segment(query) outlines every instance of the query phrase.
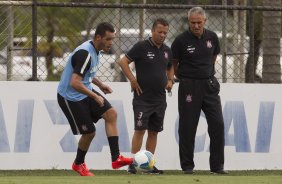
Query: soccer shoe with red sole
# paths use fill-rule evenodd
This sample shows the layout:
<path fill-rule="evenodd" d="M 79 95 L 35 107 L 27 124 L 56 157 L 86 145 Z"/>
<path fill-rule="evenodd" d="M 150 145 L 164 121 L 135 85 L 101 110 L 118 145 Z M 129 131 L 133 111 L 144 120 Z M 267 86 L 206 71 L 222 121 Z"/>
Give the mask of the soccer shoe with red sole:
<path fill-rule="evenodd" d="M 129 165 L 133 163 L 133 158 L 128 158 L 124 157 L 121 155 L 120 154 L 116 161 L 113 161 L 112 163 L 112 167 L 113 169 L 117 169 L 126 165 Z"/>
<path fill-rule="evenodd" d="M 79 165 L 78 165 L 74 163 L 73 162 L 72 169 L 78 173 L 82 176 L 94 176 L 94 174 L 89 171 L 85 163 L 83 163 Z"/>

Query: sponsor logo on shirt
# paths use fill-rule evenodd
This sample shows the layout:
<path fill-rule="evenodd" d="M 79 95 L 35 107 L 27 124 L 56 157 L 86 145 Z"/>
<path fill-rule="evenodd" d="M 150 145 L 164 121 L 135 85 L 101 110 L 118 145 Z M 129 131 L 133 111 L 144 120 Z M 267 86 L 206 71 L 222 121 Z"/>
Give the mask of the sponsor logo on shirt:
<path fill-rule="evenodd" d="M 187 51 L 190 53 L 194 53 L 195 49 L 196 48 L 192 46 L 194 45 L 188 45 L 187 47 Z"/>
<path fill-rule="evenodd" d="M 154 53 L 150 52 L 149 53 L 148 51 L 147 56 L 149 59 L 154 59 L 154 55 L 155 57 Z"/>

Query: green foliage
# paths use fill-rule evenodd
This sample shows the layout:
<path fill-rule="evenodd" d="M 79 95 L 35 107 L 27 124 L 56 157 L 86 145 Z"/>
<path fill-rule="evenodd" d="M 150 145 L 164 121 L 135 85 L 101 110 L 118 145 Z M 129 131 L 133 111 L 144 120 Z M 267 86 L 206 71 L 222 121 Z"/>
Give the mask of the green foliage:
<path fill-rule="evenodd" d="M 7 45 L 6 40 L 7 37 L 6 32 L 7 27 L 6 29 L 7 20 L 6 19 L 2 19 L 0 23 L 0 41 L 1 39 L 0 44 L 0 50 L 1 50 Z M 6 15 L 5 7 L 1 6 L 0 7 L 0 15 L 1 17 L 5 17 Z"/>
<path fill-rule="evenodd" d="M 254 14 L 254 22 L 255 38 L 257 40 L 262 40 L 262 11 L 255 11 Z M 250 13 L 251 12 L 247 11 L 247 25 L 246 27 L 247 35 L 250 36 Z M 256 6 L 262 6 L 262 0 L 255 0 L 257 1 L 253 1 L 253 5 Z M 247 4 L 250 5 L 252 4 Z M 250 3 L 249 1 L 248 3 Z"/>
<path fill-rule="evenodd" d="M 26 36 L 31 36 L 32 34 L 32 17 L 31 8 L 29 7 L 19 7 L 15 6 L 11 9 L 13 9 L 14 17 L 14 33 L 15 37 Z"/>

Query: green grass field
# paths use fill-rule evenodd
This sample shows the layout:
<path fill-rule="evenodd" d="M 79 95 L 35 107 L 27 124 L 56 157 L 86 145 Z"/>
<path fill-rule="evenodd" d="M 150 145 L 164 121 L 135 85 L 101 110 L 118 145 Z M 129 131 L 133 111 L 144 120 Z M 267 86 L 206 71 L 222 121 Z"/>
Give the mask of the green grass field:
<path fill-rule="evenodd" d="M 75 184 L 79 183 L 86 184 L 95 184 L 93 183 L 102 184 L 154 184 L 158 183 L 163 184 L 207 184 L 282 184 L 282 170 L 261 170 L 239 171 L 229 171 L 229 175 L 212 175 L 207 171 L 197 171 L 192 175 L 185 175 L 180 171 L 165 171 L 165 174 L 161 175 L 149 175 L 140 173 L 136 175 L 130 175 L 125 172 L 127 171 L 121 170 L 116 171 L 110 170 L 101 170 L 93 171 L 96 175 L 93 177 L 80 177 L 74 172 L 70 170 L 16 170 L 10 171 L 4 170 L 0 170 L 0 184 Z"/>

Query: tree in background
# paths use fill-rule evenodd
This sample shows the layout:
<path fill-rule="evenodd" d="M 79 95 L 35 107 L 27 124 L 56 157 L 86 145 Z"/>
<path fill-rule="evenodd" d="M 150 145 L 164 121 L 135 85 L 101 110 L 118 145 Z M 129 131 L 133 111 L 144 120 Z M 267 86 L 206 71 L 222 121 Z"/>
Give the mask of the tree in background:
<path fill-rule="evenodd" d="M 265 83 L 281 83 L 281 65 L 280 60 L 281 54 L 280 56 L 281 49 L 280 49 L 281 27 L 281 12 L 277 11 L 264 11 L 263 14 L 263 39 L 262 43 L 263 49 L 263 61 L 262 82 Z M 281 7 L 281 0 L 263 0 L 263 5 L 266 6 L 277 7 Z"/>
<path fill-rule="evenodd" d="M 80 8 L 58 7 L 39 7 L 38 10 L 38 16 L 41 21 L 38 21 L 38 35 L 43 35 L 43 40 L 39 41 L 38 46 L 38 52 L 45 57 L 46 66 L 47 70 L 47 80 L 58 80 L 60 76 L 60 71 L 54 72 L 54 57 L 62 57 L 65 52 L 70 52 L 78 43 L 83 41 L 89 39 L 91 29 L 93 25 L 96 20 L 100 15 L 103 9 L 91 8 Z M 86 34 L 81 41 L 81 30 L 86 30 Z M 67 2 L 88 2 L 90 1 L 74 0 L 73 0 Z M 57 64 L 58 65 L 64 65 L 61 63 Z M 63 58 L 66 62 L 67 58 Z M 103 3 L 102 2 L 97 0 L 97 2 Z M 65 0 L 60 2 L 66 2 Z"/>
<path fill-rule="evenodd" d="M 252 56 L 250 53 L 248 56 L 245 71 L 245 81 L 246 83 L 261 82 L 261 77 L 258 75 L 256 73 L 258 61 L 260 55 L 260 51 L 262 40 L 262 11 L 255 11 L 254 14 L 254 57 L 252 61 Z M 247 14 L 247 34 L 249 37 L 250 38 L 251 33 L 250 32 L 250 27 L 249 25 L 251 24 L 250 19 L 250 11 L 248 11 Z M 248 5 L 257 6 L 261 6 L 262 4 L 262 0 L 253 1 L 253 4 L 250 4 L 250 0 Z M 249 44 L 250 46 L 251 44 L 251 39 L 249 39 Z"/>
<path fill-rule="evenodd" d="M 254 14 L 254 63 L 252 63 L 251 55 L 249 55 L 247 60 L 245 74 L 246 77 L 245 80 L 246 83 L 258 82 L 269 83 L 281 83 L 281 75 L 280 52 L 281 24 L 281 12 L 275 11 L 255 11 Z M 277 7 L 281 6 L 281 0 L 257 0 L 252 2 L 254 6 L 268 6 Z M 256 73 L 259 57 L 261 55 L 260 50 L 262 46 L 263 57 L 262 78 Z M 250 36 L 250 31 L 248 26 L 247 31 L 248 36 Z M 249 22 L 247 25 L 251 24 Z M 253 76 L 249 74 L 254 74 Z M 251 38 L 249 41 L 251 42 Z"/>

